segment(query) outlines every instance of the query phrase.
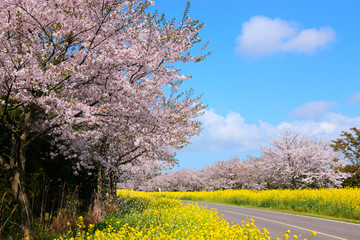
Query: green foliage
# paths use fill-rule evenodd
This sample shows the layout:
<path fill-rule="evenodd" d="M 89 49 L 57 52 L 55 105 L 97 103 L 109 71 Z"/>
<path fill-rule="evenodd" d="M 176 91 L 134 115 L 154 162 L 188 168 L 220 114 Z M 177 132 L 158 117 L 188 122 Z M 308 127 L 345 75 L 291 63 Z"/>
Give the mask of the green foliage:
<path fill-rule="evenodd" d="M 336 151 L 338 151 L 342 153 L 355 167 L 360 168 L 360 130 L 354 127 L 349 129 L 354 133 L 342 131 L 344 132 L 340 135 L 341 137 L 336 140 L 332 141 L 331 147 Z"/>
<path fill-rule="evenodd" d="M 90 201 L 96 185 L 96 168 L 90 176 L 87 171 L 79 171 L 79 175 L 74 175 L 74 171 L 73 167 L 76 160 L 67 159 L 60 154 L 54 158 L 50 158 L 50 152 L 55 152 L 58 150 L 51 144 L 52 136 L 42 136 L 31 144 L 27 150 L 26 155 L 27 159 L 26 170 L 26 192 L 29 199 L 35 220 L 35 235 L 39 234 L 43 234 L 52 222 L 60 209 L 64 207 L 64 202 L 67 201 L 66 196 L 75 195 L 77 204 L 76 211 L 82 212 L 87 211 L 90 205 Z M 0 167 L 0 229 L 3 225 L 2 231 L 0 233 L 6 240 L 6 237 L 13 236 L 17 239 L 21 239 L 19 228 L 20 219 L 17 209 L 12 213 L 13 209 L 17 206 L 12 194 L 10 179 L 11 177 L 11 172 Z M 3 157 L 9 155 L 11 147 L 10 134 L 6 128 L 0 126 L 0 153 Z M 1 200 L 5 193 L 5 197 L 3 201 Z"/>
<path fill-rule="evenodd" d="M 343 172 L 351 173 L 352 175 L 352 176 L 344 180 L 343 185 L 345 187 L 360 187 L 360 168 L 355 167 L 357 166 L 350 165 L 348 165 L 341 169 L 342 173 Z"/>
<path fill-rule="evenodd" d="M 17 210 L 17 206 L 15 201 L 11 193 L 11 185 L 9 179 L 10 177 L 8 173 L 0 169 L 0 230 L 0 240 L 2 236 L 6 236 L 10 235 L 18 230 L 16 225 L 12 224 L 12 222 L 18 222 L 19 218 L 19 216 L 16 210 Z"/>
<path fill-rule="evenodd" d="M 360 187 L 360 130 L 354 127 L 349 129 L 353 132 L 347 132 L 343 131 L 340 138 L 336 140 L 332 141 L 331 147 L 336 151 L 338 151 L 342 153 L 346 159 L 350 161 L 352 165 L 347 165 L 339 171 L 350 173 L 353 175 L 344 181 L 343 186 L 356 187 Z"/>
<path fill-rule="evenodd" d="M 11 222 L 19 222 L 19 216 L 17 211 L 12 212 L 15 207 L 16 211 L 16 204 L 14 197 L 12 196 L 11 181 L 10 183 L 11 172 L 0 167 L 0 230 L 0 237 L 9 235 L 11 233 L 16 233 L 18 230 L 17 226 Z M 0 154 L 5 156 L 10 154 L 10 147 L 9 149 L 10 141 L 10 135 L 8 130 L 0 126 Z M 0 115 L 1 113 L 1 107 L 0 109 Z"/>

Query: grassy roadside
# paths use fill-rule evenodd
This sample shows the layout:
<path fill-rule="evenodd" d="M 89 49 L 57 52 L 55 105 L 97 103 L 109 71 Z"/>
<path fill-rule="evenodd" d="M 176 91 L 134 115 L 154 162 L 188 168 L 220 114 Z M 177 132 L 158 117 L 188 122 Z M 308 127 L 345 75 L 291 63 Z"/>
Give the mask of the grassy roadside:
<path fill-rule="evenodd" d="M 323 218 L 360 224 L 360 189 L 356 188 L 345 188 L 341 189 L 315 189 L 311 190 L 307 189 L 303 190 L 263 190 L 259 191 L 243 190 L 228 190 L 209 192 L 173 192 L 151 193 L 155 195 L 173 198 L 181 200 L 214 203 L 253 208 L 289 213 Z"/>
<path fill-rule="evenodd" d="M 203 203 L 225 204 L 223 205 L 225 205 L 250 208 L 278 212 L 292 214 L 307 216 L 312 217 L 322 218 L 332 220 L 346 222 L 358 224 L 360 224 L 360 220 L 350 219 L 339 217 L 323 215 L 316 213 L 306 212 L 302 212 L 296 211 L 289 209 L 288 210 L 280 209 L 268 208 L 251 206 L 247 205 L 242 205 L 230 203 L 223 202 L 217 201 L 208 201 Z M 199 202 L 201 201 L 197 201 L 191 200 L 194 202 Z"/>

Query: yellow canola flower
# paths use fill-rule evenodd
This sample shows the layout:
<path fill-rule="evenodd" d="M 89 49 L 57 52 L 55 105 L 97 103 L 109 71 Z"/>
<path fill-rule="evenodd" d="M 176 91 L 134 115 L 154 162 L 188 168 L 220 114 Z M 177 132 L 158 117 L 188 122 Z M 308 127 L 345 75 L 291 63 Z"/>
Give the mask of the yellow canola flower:
<path fill-rule="evenodd" d="M 261 207 L 265 207 L 275 209 L 291 210 L 301 212 L 310 212 L 323 215 L 327 215 L 337 217 L 342 217 L 348 219 L 360 220 L 360 188 L 325 188 L 321 189 L 295 189 L 253 190 L 248 190 L 244 189 L 238 190 L 222 190 L 210 192 L 203 191 L 201 192 L 172 192 L 150 193 L 154 196 L 164 196 L 184 200 L 210 202 L 225 203 Z"/>
<path fill-rule="evenodd" d="M 293 194 L 300 198 L 299 202 L 313 201 L 317 201 L 318 195 L 310 195 L 311 191 L 306 190 L 309 195 L 305 201 L 305 196 L 301 195 L 298 190 L 290 191 L 286 190 L 266 191 L 235 190 L 231 191 L 219 191 L 211 193 L 204 192 L 192 193 L 163 193 L 159 194 L 119 190 L 118 194 L 127 204 L 126 206 L 129 212 L 118 217 L 112 217 L 106 225 L 104 229 L 96 229 L 94 225 L 89 225 L 87 229 L 81 216 L 77 221 L 78 229 L 73 232 L 69 232 L 68 236 L 63 236 L 57 239 L 66 240 L 72 239 L 83 240 L 123 240 L 128 239 L 138 240 L 142 239 L 149 240 L 163 240 L 208 239 L 206 240 L 239 239 L 270 240 L 269 232 L 265 227 L 261 230 L 257 228 L 254 219 L 247 219 L 242 222 L 242 225 L 235 224 L 231 224 L 218 215 L 216 211 L 201 207 L 195 204 L 190 204 L 182 205 L 180 201 L 168 197 L 179 198 L 186 195 L 190 196 L 225 197 L 235 197 L 234 193 L 240 193 L 245 195 L 238 198 L 248 198 L 248 201 L 252 197 L 260 203 L 265 199 L 272 198 L 273 203 L 280 204 L 280 202 L 293 201 L 290 195 Z M 282 240 L 289 239 L 290 229 L 284 234 L 280 235 L 277 239 Z M 329 189 L 328 195 L 324 194 L 322 200 L 332 197 L 336 191 L 331 192 Z M 287 199 L 281 196 L 277 199 L 273 197 L 280 192 L 287 196 Z M 302 235 L 293 235 L 291 239 L 299 239 Z M 317 232 L 312 232 L 310 236 L 315 236 Z M 357 194 L 355 190 L 347 189 Z"/>
<path fill-rule="evenodd" d="M 160 197 L 155 197 L 148 194 L 129 191 L 119 191 L 118 194 L 128 202 L 137 202 L 133 212 L 129 213 L 127 217 L 133 220 L 126 224 L 121 225 L 118 223 L 126 221 L 114 218 L 111 222 L 115 225 L 108 224 L 106 228 L 101 230 L 98 229 L 90 234 L 84 231 L 78 231 L 76 235 L 76 240 L 115 240 L 132 239 L 141 240 L 139 239 L 158 240 L 193 239 L 220 240 L 225 239 L 229 240 L 236 239 L 241 239 L 245 240 L 250 239 L 267 240 L 271 239 L 266 229 L 262 231 L 256 227 L 252 219 L 244 220 L 245 228 L 238 225 L 232 225 L 217 214 L 216 210 L 209 210 L 194 204 L 187 204 L 184 206 L 177 200 Z M 139 210 L 141 205 L 142 210 Z"/>

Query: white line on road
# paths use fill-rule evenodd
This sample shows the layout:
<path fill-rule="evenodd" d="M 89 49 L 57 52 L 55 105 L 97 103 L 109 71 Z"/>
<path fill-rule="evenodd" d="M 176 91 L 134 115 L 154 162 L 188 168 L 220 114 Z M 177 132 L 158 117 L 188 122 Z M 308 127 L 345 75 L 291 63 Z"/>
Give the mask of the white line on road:
<path fill-rule="evenodd" d="M 223 211 L 236 214 L 247 216 L 251 216 L 255 218 L 280 224 L 296 228 L 307 231 L 311 232 L 315 231 L 318 234 L 324 235 L 330 237 L 342 240 L 347 240 L 347 239 L 335 236 L 328 234 L 305 228 L 300 227 L 298 226 L 292 225 L 285 223 L 276 221 L 269 219 L 264 218 L 255 216 L 253 215 L 245 214 L 231 211 L 219 209 L 222 211 Z"/>
<path fill-rule="evenodd" d="M 243 208 L 251 210 L 267 212 L 275 212 L 278 214 L 290 215 L 294 215 L 298 216 L 298 217 L 315 219 L 323 221 L 329 221 L 344 224 L 359 226 L 360 228 L 360 224 L 347 222 L 339 221 L 331 219 L 316 217 L 303 215 L 295 213 L 289 213 L 279 212 L 271 210 L 268 210 L 253 208 L 239 206 L 229 205 L 225 205 L 226 206 Z M 210 204 L 224 206 L 224 205 L 225 204 L 208 203 L 202 202 L 200 203 L 206 204 Z"/>

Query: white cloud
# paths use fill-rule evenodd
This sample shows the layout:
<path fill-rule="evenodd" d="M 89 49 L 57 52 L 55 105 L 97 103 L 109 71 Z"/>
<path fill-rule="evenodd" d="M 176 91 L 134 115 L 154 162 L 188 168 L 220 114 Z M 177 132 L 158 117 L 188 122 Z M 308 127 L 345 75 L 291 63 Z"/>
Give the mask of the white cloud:
<path fill-rule="evenodd" d="M 318 29 L 320 30 L 314 29 L 307 29 L 303 30 L 296 36 L 290 39 L 286 42 L 284 43 L 283 48 L 284 51 L 296 51 L 305 53 L 309 54 L 314 52 L 318 47 L 328 45 L 326 44 L 334 39 L 335 39 L 335 32 L 329 27 L 326 27 L 322 28 Z"/>
<path fill-rule="evenodd" d="M 293 27 L 288 23 L 278 18 L 272 19 L 262 16 L 255 16 L 248 21 L 243 23 L 242 34 L 237 38 L 238 46 L 237 50 L 242 53 L 248 55 L 254 55 L 254 56 L 270 54 L 277 51 L 282 48 L 285 40 L 291 37 L 294 37 L 296 33 Z"/>
<path fill-rule="evenodd" d="M 205 112 L 205 115 L 199 120 L 203 122 L 203 131 L 200 137 L 193 137 L 193 143 L 185 149 L 185 151 L 196 152 L 223 152 L 221 151 L 233 152 L 234 155 L 246 153 L 255 153 L 260 151 L 260 146 L 267 146 L 273 137 L 287 129 L 294 132 L 298 132 L 301 136 L 313 137 L 330 141 L 339 138 L 341 131 L 347 131 L 352 127 L 360 127 L 360 117 L 353 118 L 349 118 L 343 115 L 329 112 L 325 114 L 321 120 L 316 120 L 310 119 L 285 122 L 275 125 L 266 122 L 260 121 L 256 124 L 247 124 L 245 120 L 239 113 L 231 112 L 225 117 L 218 114 L 212 109 Z"/>
<path fill-rule="evenodd" d="M 360 92 L 357 93 L 351 96 L 351 101 L 354 102 L 360 102 Z"/>
<path fill-rule="evenodd" d="M 335 105 L 335 101 L 330 102 L 322 101 L 313 101 L 315 102 L 310 102 L 306 104 L 302 105 L 291 112 L 289 115 L 291 118 L 308 119 L 313 119 L 317 120 L 324 116 L 324 115 L 331 107 Z"/>
<path fill-rule="evenodd" d="M 254 57 L 258 57 L 278 52 L 300 52 L 308 54 L 312 53 L 320 47 L 326 46 L 329 42 L 335 39 L 335 32 L 329 27 L 325 27 L 318 29 L 313 28 L 311 29 L 306 29 L 299 31 L 296 23 L 284 21 L 279 18 L 271 19 L 264 16 L 255 16 L 248 21 L 243 23 L 241 35 L 237 37 L 237 43 L 236 52 Z"/>

